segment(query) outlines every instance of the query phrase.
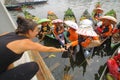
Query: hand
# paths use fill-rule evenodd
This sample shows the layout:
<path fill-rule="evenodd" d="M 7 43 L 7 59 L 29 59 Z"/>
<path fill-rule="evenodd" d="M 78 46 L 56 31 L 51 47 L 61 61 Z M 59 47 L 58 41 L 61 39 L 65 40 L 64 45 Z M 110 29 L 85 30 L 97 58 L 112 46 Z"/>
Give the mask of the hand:
<path fill-rule="evenodd" d="M 66 49 L 67 49 L 73 44 L 70 43 L 66 43 L 68 44 L 65 44 Z"/>
<path fill-rule="evenodd" d="M 68 51 L 64 48 L 61 48 L 61 52 L 63 52 Z"/>

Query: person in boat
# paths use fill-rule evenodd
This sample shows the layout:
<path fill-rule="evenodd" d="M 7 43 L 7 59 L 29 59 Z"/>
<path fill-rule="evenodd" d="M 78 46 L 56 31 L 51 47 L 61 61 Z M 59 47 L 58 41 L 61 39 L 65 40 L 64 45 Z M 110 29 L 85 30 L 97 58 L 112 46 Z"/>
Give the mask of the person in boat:
<path fill-rule="evenodd" d="M 78 40 L 78 33 L 77 35 L 76 31 L 78 28 L 78 26 L 75 22 L 71 21 L 67 20 L 69 21 L 64 21 L 65 24 L 68 28 L 67 33 L 66 31 L 67 43 L 73 42 L 77 40 Z M 71 52 L 72 50 L 72 55 L 76 55 L 75 54 L 77 51 L 77 45 L 72 45 L 70 48 Z M 65 58 L 69 56 L 68 54 L 64 53 L 63 53 L 62 57 Z"/>
<path fill-rule="evenodd" d="M 94 20 L 98 21 L 101 16 L 102 16 L 103 10 L 99 7 L 98 7 L 94 9 L 94 14 L 95 12 L 94 16 Z"/>
<path fill-rule="evenodd" d="M 91 25 L 87 25 L 83 24 L 85 25 L 80 25 L 76 32 L 77 32 L 78 36 L 78 40 L 74 41 L 70 43 L 72 46 L 78 45 L 78 44 L 82 46 L 84 48 L 84 52 L 85 51 L 89 52 L 89 49 L 91 51 L 93 47 L 99 46 L 101 43 L 99 37 L 99 36 L 94 30 Z M 86 55 L 86 57 L 87 57 L 87 56 Z"/>
<path fill-rule="evenodd" d="M 57 40 L 58 39 L 63 46 L 65 43 L 65 41 L 64 34 L 63 34 L 65 30 L 64 31 L 63 20 L 59 19 L 56 19 L 52 21 L 52 23 L 54 27 L 54 28 L 53 32 Z"/>
<path fill-rule="evenodd" d="M 101 24 L 98 28 L 97 26 L 97 31 L 102 38 L 104 38 L 108 37 L 112 35 L 113 28 L 114 26 L 117 22 L 117 21 L 114 17 L 110 16 L 103 16 L 100 18 L 98 19 L 102 21 L 102 26 Z"/>
<path fill-rule="evenodd" d="M 114 42 L 118 42 L 120 39 L 120 21 L 114 29 L 113 27 L 112 35 L 113 33 L 112 39 L 113 37 Z"/>
<path fill-rule="evenodd" d="M 120 35 L 120 21 L 114 29 L 113 29 L 112 33 L 114 34 L 119 33 Z"/>
<path fill-rule="evenodd" d="M 99 2 L 95 5 L 95 9 L 93 11 L 94 15 L 93 13 L 93 19 L 98 22 L 99 18 L 101 17 L 103 13 L 103 9 L 101 7 L 101 3 Z"/>
<path fill-rule="evenodd" d="M 41 42 L 44 38 L 46 36 L 44 35 L 51 34 L 51 29 L 49 25 L 50 20 L 45 18 L 44 18 L 42 19 L 39 21 L 38 20 L 38 24 L 41 24 L 40 30 L 38 34 L 39 35 L 38 39 L 39 38 Z"/>
<path fill-rule="evenodd" d="M 93 24 L 91 20 L 84 20 L 83 23 L 82 21 L 79 27 L 76 32 L 77 32 L 78 36 L 79 34 L 78 40 L 71 43 L 73 45 L 77 45 L 79 43 L 85 48 L 94 46 L 100 45 L 100 41 L 99 36 L 94 30 L 92 26 Z M 95 44 L 93 45 L 92 42 L 93 43 Z M 87 23 L 85 22 L 87 21 Z M 96 43 L 94 43 L 94 42 L 95 42 Z M 90 44 L 91 44 L 91 45 L 90 45 Z"/>
<path fill-rule="evenodd" d="M 15 61 L 16 61 L 21 58 L 21 57 L 25 51 L 30 50 L 35 50 L 41 52 L 62 52 L 67 51 L 63 48 L 57 48 L 44 46 L 36 42 L 33 42 L 32 39 L 35 38 L 39 31 L 38 24 L 34 22 L 30 19 L 25 19 L 24 17 L 20 16 L 18 16 L 17 21 L 18 26 L 15 32 L 5 33 L 7 34 L 1 34 L 0 37 L 0 52 L 1 50 L 0 57 L 0 80 L 31 80 L 32 77 L 36 74 L 39 69 L 38 64 L 35 62 L 34 61 L 32 62 L 25 63 L 17 66 L 13 68 L 10 68 L 10 65 Z"/>
<path fill-rule="evenodd" d="M 107 65 L 109 72 L 109 73 L 114 79 L 115 80 L 120 80 L 120 48 L 118 51 L 118 54 L 114 56 L 114 57 L 107 60 Z"/>

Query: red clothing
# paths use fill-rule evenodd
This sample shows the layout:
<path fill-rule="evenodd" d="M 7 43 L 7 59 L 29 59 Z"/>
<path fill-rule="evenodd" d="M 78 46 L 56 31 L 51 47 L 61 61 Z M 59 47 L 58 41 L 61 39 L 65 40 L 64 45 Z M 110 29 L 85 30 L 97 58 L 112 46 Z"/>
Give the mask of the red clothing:
<path fill-rule="evenodd" d="M 120 65 L 119 65 L 118 61 L 120 61 L 120 54 L 117 54 L 119 55 L 115 56 L 107 61 L 107 65 L 109 70 L 109 73 L 113 75 L 117 80 L 120 80 L 120 72 L 118 70 Z"/>

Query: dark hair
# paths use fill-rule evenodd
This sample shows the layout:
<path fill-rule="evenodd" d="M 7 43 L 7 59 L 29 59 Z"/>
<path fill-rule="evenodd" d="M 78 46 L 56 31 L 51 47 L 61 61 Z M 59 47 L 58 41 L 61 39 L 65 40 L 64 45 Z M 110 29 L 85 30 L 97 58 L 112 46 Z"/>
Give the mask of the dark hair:
<path fill-rule="evenodd" d="M 117 24 L 117 28 L 120 29 L 120 22 Z"/>
<path fill-rule="evenodd" d="M 21 33 L 25 34 L 26 32 L 27 34 L 28 30 L 34 30 L 34 29 L 38 24 L 33 21 L 30 19 L 25 19 L 24 17 L 20 16 L 18 16 L 17 18 L 17 22 L 16 20 L 18 26 L 16 30 L 16 34 Z"/>

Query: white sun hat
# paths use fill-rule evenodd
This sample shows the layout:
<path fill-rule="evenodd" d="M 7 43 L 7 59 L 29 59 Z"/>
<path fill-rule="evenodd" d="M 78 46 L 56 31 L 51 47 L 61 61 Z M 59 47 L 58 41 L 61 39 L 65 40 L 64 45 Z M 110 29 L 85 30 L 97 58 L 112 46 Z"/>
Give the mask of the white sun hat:
<path fill-rule="evenodd" d="M 53 23 L 63 23 L 63 20 L 59 19 L 56 19 L 51 22 Z"/>
<path fill-rule="evenodd" d="M 75 22 L 71 21 L 67 20 L 69 21 L 64 21 L 65 24 L 70 27 L 76 30 L 78 29 L 78 26 Z"/>
<path fill-rule="evenodd" d="M 116 24 L 117 23 L 117 19 L 113 18 L 115 17 L 109 16 L 103 16 L 99 18 L 99 20 L 104 21 L 105 20 L 109 20 L 112 24 Z"/>
<path fill-rule="evenodd" d="M 99 36 L 97 34 L 92 27 L 93 26 L 84 25 L 80 25 L 77 31 L 76 32 L 80 35 L 89 36 L 93 37 L 94 36 Z"/>
<path fill-rule="evenodd" d="M 85 20 L 80 21 L 80 25 L 87 25 L 90 26 L 88 25 L 92 26 L 93 24 L 93 22 L 92 21 L 88 19 L 83 19 Z"/>

